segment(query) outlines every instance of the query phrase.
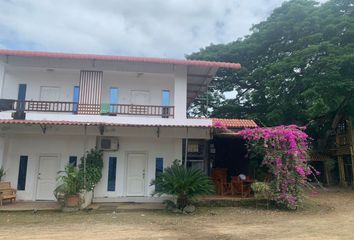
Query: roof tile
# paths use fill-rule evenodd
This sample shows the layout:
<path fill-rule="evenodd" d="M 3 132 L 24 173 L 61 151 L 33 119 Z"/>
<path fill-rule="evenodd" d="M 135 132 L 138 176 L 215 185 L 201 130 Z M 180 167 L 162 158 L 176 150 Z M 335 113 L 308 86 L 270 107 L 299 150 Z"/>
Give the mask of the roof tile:
<path fill-rule="evenodd" d="M 220 124 L 226 127 L 235 128 L 253 128 L 258 127 L 258 126 L 254 120 L 246 119 L 228 119 L 216 118 L 212 118 L 213 125 L 218 124 Z"/>

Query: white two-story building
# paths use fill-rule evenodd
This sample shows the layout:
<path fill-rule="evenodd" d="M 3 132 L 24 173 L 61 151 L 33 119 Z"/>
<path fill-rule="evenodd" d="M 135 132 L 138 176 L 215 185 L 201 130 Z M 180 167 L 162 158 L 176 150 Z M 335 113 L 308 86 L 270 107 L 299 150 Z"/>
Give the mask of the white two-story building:
<path fill-rule="evenodd" d="M 187 108 L 196 97 L 207 90 L 208 83 L 212 80 L 219 68 L 240 68 L 239 64 L 231 63 L 131 57 L 4 50 L 0 50 L 0 164 L 6 171 L 5 180 L 10 182 L 17 190 L 18 200 L 54 200 L 53 191 L 56 185 L 57 174 L 68 163 L 78 164 L 85 152 L 96 147 L 104 150 L 104 162 L 103 177 L 94 192 L 94 201 L 113 201 L 126 200 L 130 198 L 148 200 L 154 187 L 149 185 L 157 172 L 168 166 L 176 159 L 186 160 L 185 164 L 190 167 L 198 167 L 208 172 L 209 162 L 205 157 L 208 146 L 204 143 L 212 137 L 213 119 L 190 119 L 186 117 Z M 250 120 L 232 121 L 231 127 L 254 127 L 255 123 Z"/>

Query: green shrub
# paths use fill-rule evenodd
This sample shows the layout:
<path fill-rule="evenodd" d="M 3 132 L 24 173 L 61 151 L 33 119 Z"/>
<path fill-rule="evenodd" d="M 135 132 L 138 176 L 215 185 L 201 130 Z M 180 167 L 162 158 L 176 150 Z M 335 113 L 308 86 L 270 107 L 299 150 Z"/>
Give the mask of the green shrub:
<path fill-rule="evenodd" d="M 176 204 L 177 208 L 182 209 L 189 204 L 190 204 L 194 197 L 201 195 L 205 195 L 214 193 L 214 187 L 209 177 L 202 172 L 202 171 L 198 169 L 186 168 L 183 166 L 181 166 L 176 160 L 171 166 L 166 168 L 163 173 L 159 174 L 157 178 L 150 183 L 155 186 L 155 191 L 152 195 L 160 195 L 165 194 L 174 196 L 176 199 Z"/>
<path fill-rule="evenodd" d="M 262 182 L 256 182 L 251 185 L 251 188 L 254 193 L 255 197 L 255 198 L 260 199 L 270 199 L 272 193 L 271 188 L 268 183 Z"/>
<path fill-rule="evenodd" d="M 79 172 L 81 180 L 83 184 L 82 188 L 87 190 L 88 191 L 92 191 L 96 185 L 101 179 L 102 178 L 103 160 L 103 152 L 99 150 L 95 149 L 91 149 L 85 156 L 81 158 L 81 162 L 79 166 Z M 86 158 L 86 173 L 84 173 L 84 161 Z"/>

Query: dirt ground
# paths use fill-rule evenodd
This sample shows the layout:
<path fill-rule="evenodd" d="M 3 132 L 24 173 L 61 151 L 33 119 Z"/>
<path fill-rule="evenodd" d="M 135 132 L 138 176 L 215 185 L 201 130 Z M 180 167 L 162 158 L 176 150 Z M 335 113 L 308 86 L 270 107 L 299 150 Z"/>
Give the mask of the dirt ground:
<path fill-rule="evenodd" d="M 0 212 L 0 239 L 30 239 L 34 240 L 45 239 L 72 239 L 85 240 L 98 239 L 102 240 L 109 239 L 243 239 L 329 239 L 354 239 L 354 192 L 331 192 L 323 192 L 316 196 L 311 197 L 303 210 L 295 212 L 272 210 L 266 210 L 243 207 L 201 208 L 193 215 L 174 214 L 163 211 L 147 211 L 114 213 L 110 212 L 78 212 L 74 213 L 42 212 L 34 214 L 30 212 L 14 213 Z"/>

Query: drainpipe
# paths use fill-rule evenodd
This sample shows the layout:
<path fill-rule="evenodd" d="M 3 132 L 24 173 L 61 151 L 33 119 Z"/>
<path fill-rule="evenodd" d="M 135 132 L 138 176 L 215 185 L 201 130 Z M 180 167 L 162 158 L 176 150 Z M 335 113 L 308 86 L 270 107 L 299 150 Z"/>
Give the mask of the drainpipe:
<path fill-rule="evenodd" d="M 186 168 L 187 166 L 187 160 L 188 146 L 188 126 L 186 129 L 186 133 L 185 148 L 185 159 L 184 164 Z"/>

